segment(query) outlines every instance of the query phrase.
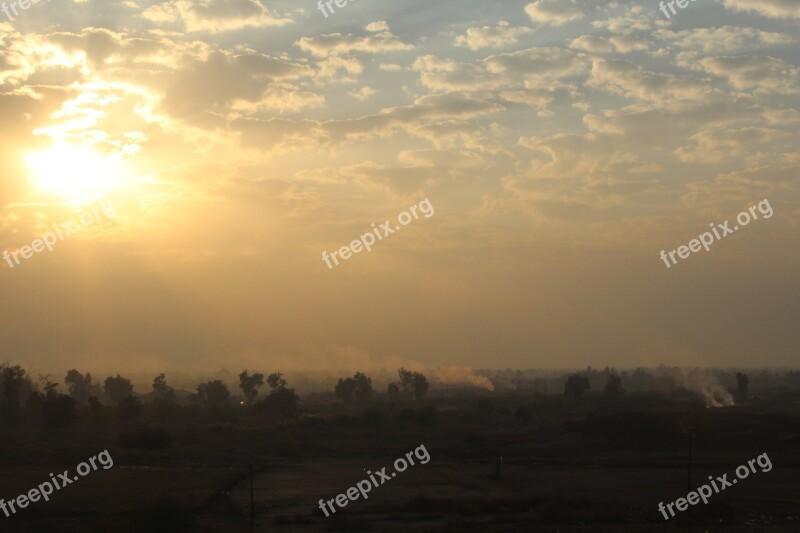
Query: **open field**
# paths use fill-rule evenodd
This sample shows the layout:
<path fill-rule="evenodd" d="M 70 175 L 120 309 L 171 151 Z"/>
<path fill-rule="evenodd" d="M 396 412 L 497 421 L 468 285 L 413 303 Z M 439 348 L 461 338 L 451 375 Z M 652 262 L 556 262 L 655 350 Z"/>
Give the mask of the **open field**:
<path fill-rule="evenodd" d="M 250 463 L 252 459 L 256 531 L 495 531 L 630 531 L 760 531 L 791 532 L 800 525 L 800 419 L 789 395 L 780 400 L 789 407 L 782 413 L 764 414 L 768 399 L 740 407 L 705 409 L 691 403 L 662 401 L 660 408 L 635 408 L 647 402 L 631 397 L 611 408 L 598 397 L 587 397 L 578 405 L 547 396 L 503 395 L 487 399 L 449 398 L 402 403 L 375 400 L 366 406 L 332 404 L 304 405 L 304 415 L 296 421 L 265 425 L 247 418 L 206 426 L 177 424 L 167 427 L 175 442 L 164 450 L 123 449 L 115 445 L 118 429 L 77 427 L 53 434 L 28 429 L 11 431 L 2 442 L 2 495 L 7 499 L 39 485 L 52 472 L 67 470 L 106 447 L 114 459 L 113 469 L 96 471 L 2 523 L 5 531 L 250 531 Z M 709 475 L 720 476 L 766 451 L 774 469 L 755 474 L 666 523 L 656 509 L 657 503 L 675 500 L 704 482 Z M 416 464 L 370 492 L 368 501 L 356 500 L 327 519 L 318 508 L 318 499 L 331 499 L 365 477 L 364 469 L 378 470 L 422 444 L 432 459 L 426 464 Z M 530 422 L 514 421 L 513 409 L 524 404 L 535 414 Z M 692 482 L 688 485 L 688 428 L 692 428 Z M 502 477 L 496 475 L 496 461 L 502 456 Z M 555 421 L 566 414 L 572 421 Z"/>

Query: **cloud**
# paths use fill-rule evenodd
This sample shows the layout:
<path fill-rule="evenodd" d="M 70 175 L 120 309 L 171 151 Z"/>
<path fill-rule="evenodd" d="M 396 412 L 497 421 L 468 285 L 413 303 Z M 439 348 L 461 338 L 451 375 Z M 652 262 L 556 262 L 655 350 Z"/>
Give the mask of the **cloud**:
<path fill-rule="evenodd" d="M 461 47 L 467 47 L 473 50 L 477 50 L 490 47 L 499 48 L 517 43 L 519 37 L 534 31 L 530 27 L 511 27 L 509 23 L 505 21 L 499 21 L 496 26 L 485 26 L 481 28 L 469 28 L 465 35 L 456 36 L 455 45 Z"/>
<path fill-rule="evenodd" d="M 631 62 L 623 60 L 594 60 L 592 70 L 588 84 L 611 92 L 640 100 L 665 104 L 673 104 L 678 100 L 702 100 L 713 92 L 704 81 L 688 78 L 680 78 L 670 74 L 664 74 L 647 71 Z"/>
<path fill-rule="evenodd" d="M 723 26 L 716 28 L 694 28 L 677 31 L 666 29 L 657 30 L 654 34 L 659 40 L 665 41 L 678 48 L 685 50 L 697 50 L 707 53 L 729 53 L 744 49 L 751 51 L 757 47 L 768 47 L 792 44 L 797 40 L 789 35 L 772 32 L 763 31 L 756 28 L 746 27 Z"/>
<path fill-rule="evenodd" d="M 389 24 L 385 21 L 376 21 L 367 25 L 365 28 L 366 31 L 375 33 L 386 32 L 390 31 Z"/>
<path fill-rule="evenodd" d="M 529 78 L 533 79 L 546 78 L 560 78 L 578 75 L 584 72 L 587 67 L 587 59 L 580 54 L 566 49 L 554 47 L 536 47 L 523 50 L 491 56 L 484 60 L 488 71 L 494 74 L 502 74 L 511 79 L 518 78 Z"/>
<path fill-rule="evenodd" d="M 689 144 L 676 149 L 674 153 L 682 161 L 688 163 L 717 164 L 764 150 L 766 146 L 774 140 L 789 137 L 789 132 L 775 129 L 751 127 L 737 128 L 710 130 L 704 130 L 691 137 Z"/>
<path fill-rule="evenodd" d="M 784 17 L 800 19 L 800 3 L 796 0 L 723 0 L 725 6 L 736 11 L 755 12 L 766 17 L 775 18 L 784 18 Z"/>
<path fill-rule="evenodd" d="M 206 61 L 196 61 L 186 65 L 180 73 L 173 75 L 166 85 L 162 107 L 173 116 L 187 118 L 194 115 L 223 112 L 237 102 L 261 103 L 269 108 L 271 98 L 282 91 L 278 83 L 313 74 L 311 69 L 306 65 L 288 60 L 254 52 L 241 54 L 217 51 L 211 54 Z"/>
<path fill-rule="evenodd" d="M 703 59 L 699 62 L 706 71 L 716 76 L 724 78 L 735 88 L 741 90 L 753 90 L 758 93 L 798 94 L 798 78 L 800 70 L 781 59 L 765 56 L 726 56 L 724 57 L 712 57 Z"/>
<path fill-rule="evenodd" d="M 170 0 L 165 2 L 151 6 L 144 10 L 142 17 L 152 22 L 160 24 L 181 22 L 188 32 L 200 32 L 217 33 L 241 29 L 249 26 L 258 27 L 287 25 L 293 22 L 290 18 L 274 16 L 267 7 L 257 0 Z"/>
<path fill-rule="evenodd" d="M 533 22 L 558 26 L 570 21 L 580 19 L 585 15 L 575 0 L 538 0 L 525 6 L 525 11 Z"/>
<path fill-rule="evenodd" d="M 357 90 L 353 90 L 347 93 L 360 101 L 364 101 L 378 93 L 374 89 L 368 86 L 365 86 Z"/>
<path fill-rule="evenodd" d="M 431 95 L 418 98 L 413 104 L 385 109 L 380 113 L 352 119 L 327 121 L 324 125 L 324 129 L 331 139 L 341 141 L 348 139 L 362 139 L 368 137 L 387 137 L 397 130 L 433 140 L 435 136 L 428 129 L 437 126 L 456 126 L 467 120 L 501 111 L 503 107 L 497 104 L 463 96 L 453 93 L 439 95 Z M 476 134 L 475 125 L 461 124 L 459 128 L 465 128 L 471 137 Z M 438 134 L 447 134 L 443 130 Z"/>
<path fill-rule="evenodd" d="M 596 54 L 608 54 L 616 51 L 616 47 L 611 42 L 608 38 L 597 36 L 585 35 L 575 39 L 570 42 L 570 47 Z"/>
<path fill-rule="evenodd" d="M 431 55 L 425 55 L 417 58 L 412 65 L 412 69 L 418 72 L 420 77 L 420 83 L 424 86 L 435 91 L 460 91 L 469 92 L 490 90 L 502 86 L 505 81 L 496 76 L 492 76 L 486 69 L 485 65 L 463 62 L 457 62 L 452 60 Z"/>
<path fill-rule="evenodd" d="M 379 54 L 388 52 L 413 50 L 414 46 L 403 42 L 389 31 L 387 26 L 381 25 L 373 28 L 373 33 L 366 35 L 343 34 L 339 33 L 321 35 L 314 37 L 304 37 L 295 43 L 300 49 L 317 57 L 326 57 L 358 52 L 373 54 Z"/>

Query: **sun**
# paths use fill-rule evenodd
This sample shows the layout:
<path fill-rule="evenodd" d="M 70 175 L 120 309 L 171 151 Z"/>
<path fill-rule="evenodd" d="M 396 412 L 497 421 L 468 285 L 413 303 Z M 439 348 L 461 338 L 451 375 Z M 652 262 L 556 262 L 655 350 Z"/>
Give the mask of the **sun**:
<path fill-rule="evenodd" d="M 29 153 L 26 160 L 31 172 L 31 182 L 41 190 L 69 201 L 80 201 L 90 197 L 95 198 L 110 191 L 118 183 L 120 176 L 120 156 L 99 154 L 87 145 L 58 144 L 49 149 Z"/>

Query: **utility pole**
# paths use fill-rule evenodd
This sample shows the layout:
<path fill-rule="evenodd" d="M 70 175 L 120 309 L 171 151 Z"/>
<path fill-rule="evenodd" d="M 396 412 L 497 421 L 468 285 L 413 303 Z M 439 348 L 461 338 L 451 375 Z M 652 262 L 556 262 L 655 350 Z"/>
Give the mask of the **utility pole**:
<path fill-rule="evenodd" d="M 250 518 L 250 525 L 252 529 L 254 526 L 254 517 L 255 513 L 254 504 L 254 471 L 253 466 L 252 459 L 250 459 Z"/>
<path fill-rule="evenodd" d="M 687 492 L 692 492 L 692 457 L 693 439 L 693 435 L 691 427 L 689 430 L 689 446 L 688 467 Z"/>

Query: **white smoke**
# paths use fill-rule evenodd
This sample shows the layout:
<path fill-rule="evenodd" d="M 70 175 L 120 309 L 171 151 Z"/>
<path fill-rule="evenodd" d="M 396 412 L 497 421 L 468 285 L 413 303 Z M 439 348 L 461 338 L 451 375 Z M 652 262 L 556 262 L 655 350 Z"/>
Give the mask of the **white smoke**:
<path fill-rule="evenodd" d="M 490 391 L 494 391 L 494 386 L 490 380 L 483 376 L 476 374 L 471 367 L 462 367 L 456 366 L 438 367 L 429 370 L 430 376 L 433 380 L 444 384 L 453 385 L 468 385 Z"/>
<path fill-rule="evenodd" d="M 716 376 L 712 375 L 709 370 L 703 369 L 693 369 L 689 370 L 674 368 L 672 375 L 674 383 L 700 395 L 705 401 L 707 407 L 718 407 L 733 406 L 735 403 L 732 394 L 721 385 Z"/>

